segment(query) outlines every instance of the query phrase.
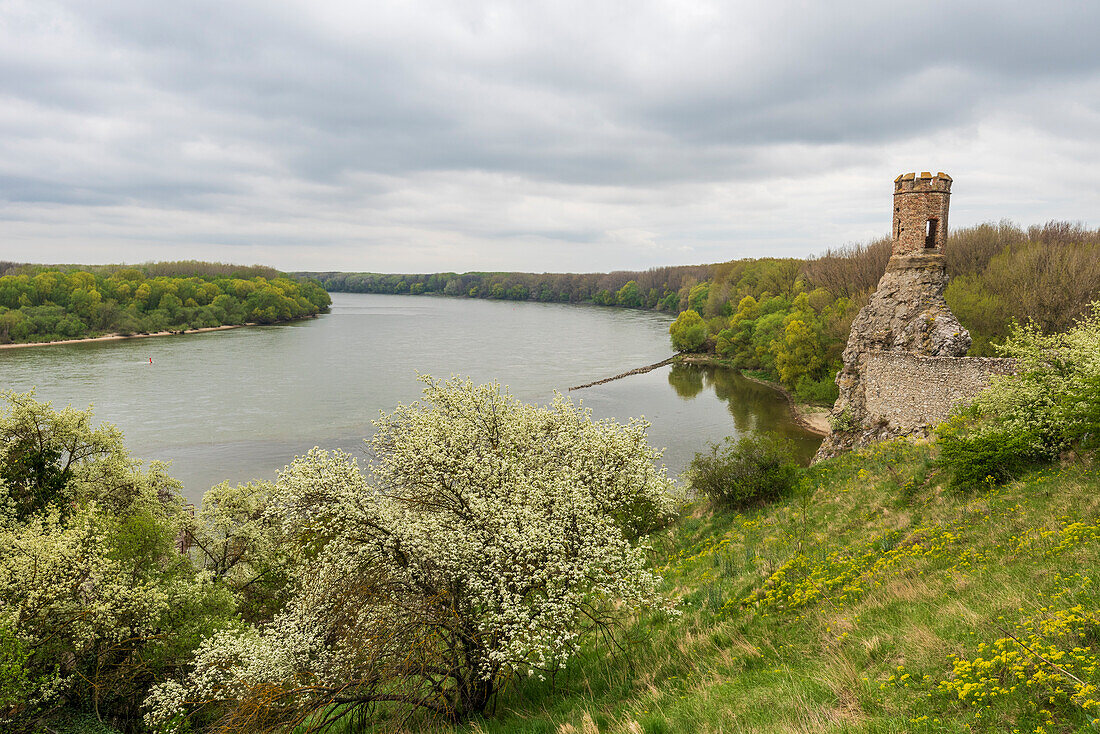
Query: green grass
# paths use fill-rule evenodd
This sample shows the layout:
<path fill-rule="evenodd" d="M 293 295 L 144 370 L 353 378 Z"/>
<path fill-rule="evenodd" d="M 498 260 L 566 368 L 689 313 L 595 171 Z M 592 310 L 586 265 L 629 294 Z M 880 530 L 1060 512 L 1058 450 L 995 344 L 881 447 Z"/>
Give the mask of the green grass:
<path fill-rule="evenodd" d="M 680 616 L 642 615 L 622 636 L 626 651 L 589 648 L 552 681 L 521 680 L 500 697 L 495 715 L 452 728 L 468 734 L 564 734 L 690 732 L 1059 732 L 1100 730 L 1100 537 L 1100 470 L 1083 463 L 1037 470 L 999 488 L 966 495 L 948 490 L 930 465 L 927 446 L 891 443 L 811 468 L 803 492 L 787 501 L 741 513 L 715 514 L 698 507 L 657 540 L 654 561 L 666 578 L 666 591 L 680 598 Z M 437 723 L 413 729 L 453 730 Z"/>

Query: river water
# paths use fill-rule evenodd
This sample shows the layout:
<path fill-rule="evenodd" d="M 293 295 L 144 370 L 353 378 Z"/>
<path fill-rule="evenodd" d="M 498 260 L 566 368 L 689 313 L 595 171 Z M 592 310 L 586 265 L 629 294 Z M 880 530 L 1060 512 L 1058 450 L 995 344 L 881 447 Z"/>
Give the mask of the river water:
<path fill-rule="evenodd" d="M 280 468 L 316 445 L 361 454 L 377 414 L 419 397 L 418 374 L 468 376 L 478 382 L 497 381 L 523 401 L 545 403 L 558 391 L 661 361 L 670 355 L 667 316 L 650 312 L 595 307 L 410 296 L 335 293 L 331 314 L 296 323 L 163 337 L 0 350 L 0 388 L 26 391 L 35 387 L 39 399 L 84 408 L 93 404 L 97 418 L 119 425 L 134 456 L 172 461 L 171 474 L 184 483 L 184 494 L 197 503 L 206 489 L 224 480 L 273 479 Z M 804 459 L 812 455 L 821 440 L 791 422 L 784 400 L 774 391 L 721 368 L 675 366 L 570 393 L 599 418 L 646 417 L 651 423 L 650 444 L 667 449 L 663 459 L 673 475 L 683 470 L 695 452 L 728 436 L 756 430 L 776 431 L 795 440 Z"/>

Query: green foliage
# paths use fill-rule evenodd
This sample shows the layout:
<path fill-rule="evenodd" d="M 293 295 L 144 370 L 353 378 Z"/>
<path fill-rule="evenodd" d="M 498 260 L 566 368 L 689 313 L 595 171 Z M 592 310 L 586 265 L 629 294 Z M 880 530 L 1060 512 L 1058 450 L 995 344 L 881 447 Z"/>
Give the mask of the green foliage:
<path fill-rule="evenodd" d="M 98 268 L 67 270 L 26 267 L 0 278 L 0 342 L 50 341 L 109 333 L 125 334 L 209 327 L 250 322 L 270 323 L 314 315 L 328 309 L 330 298 L 317 281 L 294 281 L 276 273 L 248 275 L 246 280 L 230 267 L 191 262 L 147 265 L 144 270 Z M 164 272 L 196 272 L 186 277 L 157 273 Z M 268 269 L 254 268 L 243 271 L 268 273 Z"/>
<path fill-rule="evenodd" d="M 856 427 L 852 413 L 849 407 L 846 407 L 840 414 L 831 416 L 829 420 L 831 431 L 838 433 L 851 431 Z"/>
<path fill-rule="evenodd" d="M 616 305 L 625 307 L 637 308 L 643 306 L 642 298 L 638 284 L 636 280 L 630 280 L 621 288 L 616 292 Z"/>
<path fill-rule="evenodd" d="M 108 717 L 124 730 L 139 727 L 141 704 L 151 684 L 185 663 L 202 637 L 232 620 L 233 600 L 176 551 L 175 543 L 186 517 L 178 487 L 155 461 L 146 468 L 126 454 L 118 430 L 106 425 L 93 428 L 91 412 L 66 408 L 58 412 L 27 394 L 5 393 L 0 416 L 0 603 L 0 676 L 0 730 L 17 732 L 46 730 L 46 722 L 63 721 L 73 712 L 92 711 Z"/>
<path fill-rule="evenodd" d="M 741 369 L 763 373 L 763 377 L 780 383 L 793 392 L 806 396 L 805 400 L 826 401 L 833 390 L 827 386 L 834 380 L 847 332 L 849 302 L 845 299 L 834 299 L 821 288 L 811 295 L 800 291 L 792 298 L 763 291 L 755 295 L 748 293 L 740 297 L 728 320 L 728 326 L 716 330 L 716 352 Z M 741 273 L 740 283 L 767 283 L 772 287 L 778 287 L 776 279 L 783 268 L 770 270 L 763 274 L 746 267 Z M 789 293 L 799 291 L 802 282 L 796 281 L 782 286 L 781 290 Z"/>
<path fill-rule="evenodd" d="M 0 722 L 5 717 L 3 712 L 12 711 L 27 698 L 34 688 L 30 675 L 29 668 L 31 653 L 26 642 L 21 639 L 6 626 L 0 625 Z"/>
<path fill-rule="evenodd" d="M 616 304 L 616 296 L 610 289 L 603 289 L 594 294 L 592 299 L 594 304 L 605 306 L 611 306 Z"/>
<path fill-rule="evenodd" d="M 248 622 L 269 621 L 285 603 L 290 577 L 304 550 L 284 533 L 269 511 L 275 486 L 267 482 L 257 481 L 235 486 L 225 482 L 214 487 L 204 494 L 200 510 L 184 524 L 185 544 L 191 558 L 198 567 L 211 574 L 215 582 L 230 589 L 235 595 L 242 618 Z"/>
<path fill-rule="evenodd" d="M 819 374 L 825 364 L 825 355 L 820 336 L 800 318 L 793 316 L 786 320 L 782 338 L 775 347 L 775 363 L 781 382 L 786 385 L 796 385 L 803 378 Z"/>
<path fill-rule="evenodd" d="M 695 285 L 691 287 L 688 295 L 688 308 L 701 314 L 705 311 L 710 291 L 710 282 L 703 282 Z"/>
<path fill-rule="evenodd" d="M 800 471 L 794 459 L 795 453 L 789 441 L 773 434 L 749 434 L 735 441 L 728 437 L 723 445 L 710 444 L 709 453 L 698 453 L 692 461 L 687 472 L 692 489 L 721 507 L 743 507 L 753 503 L 778 499 L 793 490 L 799 481 Z"/>
<path fill-rule="evenodd" d="M 973 356 L 991 356 L 996 353 L 993 344 L 1002 340 L 1010 325 L 1009 309 L 1002 297 L 989 291 L 987 283 L 977 275 L 964 275 L 953 279 L 946 290 L 944 296 L 950 308 L 971 333 L 972 345 L 969 354 Z"/>
<path fill-rule="evenodd" d="M 77 502 L 86 498 L 86 492 L 71 484 L 79 471 L 120 461 L 124 455 L 118 431 L 109 426 L 91 427 L 89 411 L 76 411 L 71 406 L 59 411 L 36 401 L 33 393 L 23 394 L 7 392 L 0 394 L 6 405 L 0 416 L 0 502 L 4 503 L 14 519 L 20 522 L 51 509 L 66 517 Z"/>
<path fill-rule="evenodd" d="M 971 333 L 973 343 L 970 354 L 980 356 L 997 354 L 996 346 L 1010 336 L 1012 322 L 1035 323 L 1042 331 L 1059 332 L 1069 329 L 1091 301 L 1100 297 L 1100 233 L 1063 222 L 1051 222 L 1024 232 L 1007 221 L 997 225 L 987 224 L 963 230 L 951 238 L 947 251 L 949 271 L 954 277 L 945 294 L 948 304 Z"/>
<path fill-rule="evenodd" d="M 955 486 L 974 486 L 982 482 L 998 484 L 1008 480 L 1031 462 L 1051 460 L 1067 447 L 1095 445 L 1100 426 L 1100 302 L 1092 304 L 1092 313 L 1065 333 L 1045 335 L 1033 324 L 1025 327 L 1015 326 L 1001 351 L 1017 361 L 1018 373 L 994 378 L 992 385 L 975 402 L 970 423 L 960 417 L 939 428 L 940 463 L 951 471 Z"/>
<path fill-rule="evenodd" d="M 695 311 L 690 309 L 681 313 L 669 328 L 673 347 L 679 352 L 692 352 L 699 351 L 705 344 L 707 337 L 707 327 L 701 316 Z"/>
<path fill-rule="evenodd" d="M 839 391 L 834 377 L 827 376 L 819 380 L 815 380 L 807 374 L 799 377 L 795 385 L 794 393 L 795 397 L 799 402 L 804 403 L 830 406 L 835 402 L 839 395 Z M 829 373 L 834 372 L 830 369 Z"/>
<path fill-rule="evenodd" d="M 678 310 L 679 298 L 678 294 L 675 292 L 669 292 L 660 300 L 659 305 L 660 310 L 668 312 L 674 312 Z"/>
<path fill-rule="evenodd" d="M 987 430 L 967 435 L 944 431 L 939 437 L 938 443 L 940 450 L 936 465 L 949 471 L 951 488 L 973 489 L 985 486 L 1000 485 L 1016 477 L 1035 462 L 1033 442 L 1029 436 L 1005 430 Z"/>

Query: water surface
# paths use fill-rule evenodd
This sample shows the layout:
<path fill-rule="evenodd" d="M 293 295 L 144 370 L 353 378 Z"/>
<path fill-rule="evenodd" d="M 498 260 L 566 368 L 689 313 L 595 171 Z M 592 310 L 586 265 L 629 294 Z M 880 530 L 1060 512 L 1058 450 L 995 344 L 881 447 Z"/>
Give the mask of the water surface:
<path fill-rule="evenodd" d="M 40 399 L 82 408 L 93 404 L 97 418 L 119 425 L 134 456 L 172 461 L 171 474 L 183 482 L 187 496 L 197 501 L 205 490 L 223 480 L 273 479 L 279 469 L 315 445 L 360 453 L 378 412 L 419 397 L 418 374 L 469 376 L 479 382 L 497 381 L 523 401 L 545 403 L 558 391 L 668 358 L 668 316 L 649 312 L 578 306 L 423 297 L 336 293 L 331 314 L 296 323 L 163 337 L 0 350 L 0 386 L 22 391 L 35 387 Z M 779 394 L 721 368 L 676 366 L 570 393 L 601 418 L 643 416 L 651 422 L 650 443 L 667 449 L 664 462 L 677 474 L 705 444 L 752 430 L 776 430 L 796 440 L 807 458 L 821 440 L 794 425 Z"/>

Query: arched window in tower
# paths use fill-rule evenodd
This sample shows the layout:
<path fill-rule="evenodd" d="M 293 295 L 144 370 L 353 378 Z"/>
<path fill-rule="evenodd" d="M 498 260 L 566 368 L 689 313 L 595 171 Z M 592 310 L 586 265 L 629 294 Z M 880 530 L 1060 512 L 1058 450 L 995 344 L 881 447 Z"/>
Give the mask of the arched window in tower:
<path fill-rule="evenodd" d="M 927 220 L 927 225 L 925 243 L 925 248 L 934 248 L 936 245 L 936 237 L 938 220 L 934 218 Z"/>

